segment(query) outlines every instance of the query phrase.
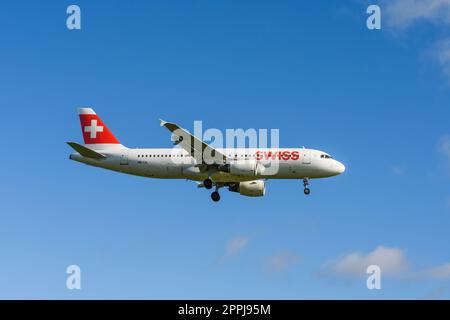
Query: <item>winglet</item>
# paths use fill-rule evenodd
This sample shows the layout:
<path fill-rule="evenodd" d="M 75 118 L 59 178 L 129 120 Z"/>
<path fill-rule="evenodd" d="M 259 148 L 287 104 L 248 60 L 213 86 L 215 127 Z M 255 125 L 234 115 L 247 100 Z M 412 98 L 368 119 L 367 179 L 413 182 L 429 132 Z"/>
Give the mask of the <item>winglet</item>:
<path fill-rule="evenodd" d="M 165 124 L 169 123 L 161 119 L 159 119 L 160 121 L 160 126 L 165 126 Z"/>

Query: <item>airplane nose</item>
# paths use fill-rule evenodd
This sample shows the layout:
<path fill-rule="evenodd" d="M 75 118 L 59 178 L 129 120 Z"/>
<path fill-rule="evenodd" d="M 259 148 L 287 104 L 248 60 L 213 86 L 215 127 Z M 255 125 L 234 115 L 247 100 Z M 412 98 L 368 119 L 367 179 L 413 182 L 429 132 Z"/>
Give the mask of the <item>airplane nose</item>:
<path fill-rule="evenodd" d="M 346 169 L 344 165 L 340 162 L 337 162 L 336 167 L 338 174 L 342 174 L 345 170 Z"/>

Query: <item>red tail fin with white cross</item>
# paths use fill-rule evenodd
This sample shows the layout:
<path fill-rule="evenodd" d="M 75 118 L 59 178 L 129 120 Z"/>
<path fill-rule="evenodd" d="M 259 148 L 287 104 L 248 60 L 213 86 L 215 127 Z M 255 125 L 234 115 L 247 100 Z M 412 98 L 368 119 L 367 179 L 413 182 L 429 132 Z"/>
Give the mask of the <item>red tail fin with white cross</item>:
<path fill-rule="evenodd" d="M 79 108 L 79 114 L 82 132 L 83 133 L 84 143 L 88 145 L 99 144 L 120 144 L 118 140 L 114 136 L 104 123 L 101 120 L 97 115 L 93 109 L 89 108 Z"/>

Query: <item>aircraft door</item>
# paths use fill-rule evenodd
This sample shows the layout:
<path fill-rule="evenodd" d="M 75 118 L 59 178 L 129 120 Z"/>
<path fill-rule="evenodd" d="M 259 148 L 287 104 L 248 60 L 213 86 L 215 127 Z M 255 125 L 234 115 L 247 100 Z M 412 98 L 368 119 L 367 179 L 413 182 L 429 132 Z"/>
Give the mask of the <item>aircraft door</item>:
<path fill-rule="evenodd" d="M 122 153 L 120 163 L 120 165 L 127 165 L 129 164 L 128 157 L 128 151 L 124 151 L 126 152 Z"/>
<path fill-rule="evenodd" d="M 301 153 L 302 163 L 305 164 L 310 164 L 311 162 L 311 151 L 307 149 L 302 149 Z"/>

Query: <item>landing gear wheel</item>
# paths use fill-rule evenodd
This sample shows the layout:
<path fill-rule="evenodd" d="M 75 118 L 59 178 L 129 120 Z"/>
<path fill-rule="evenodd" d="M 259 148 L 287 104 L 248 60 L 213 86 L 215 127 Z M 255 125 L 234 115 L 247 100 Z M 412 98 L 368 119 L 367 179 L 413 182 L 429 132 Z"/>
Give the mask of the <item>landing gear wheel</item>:
<path fill-rule="evenodd" d="M 209 190 L 212 189 L 213 185 L 213 183 L 211 179 L 208 178 L 204 180 L 203 184 L 205 188 Z"/>
<path fill-rule="evenodd" d="M 211 194 L 211 198 L 214 202 L 218 202 L 220 200 L 220 196 L 219 192 L 216 191 Z"/>
<path fill-rule="evenodd" d="M 308 178 L 304 178 L 303 181 L 304 189 L 304 193 L 305 195 L 309 195 L 310 193 L 310 189 L 308 188 L 309 184 L 309 180 Z"/>

